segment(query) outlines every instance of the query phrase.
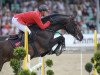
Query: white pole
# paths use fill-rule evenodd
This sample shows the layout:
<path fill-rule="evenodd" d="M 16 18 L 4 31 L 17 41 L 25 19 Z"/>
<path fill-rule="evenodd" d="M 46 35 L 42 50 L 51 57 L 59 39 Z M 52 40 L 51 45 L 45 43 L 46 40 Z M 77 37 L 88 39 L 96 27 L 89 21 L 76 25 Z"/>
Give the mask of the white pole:
<path fill-rule="evenodd" d="M 40 62 L 42 66 L 42 57 L 39 57 L 39 64 Z M 38 75 L 41 75 L 41 66 L 38 71 Z"/>
<path fill-rule="evenodd" d="M 82 75 L 82 61 L 83 63 L 82 58 L 82 49 L 81 52 L 81 75 Z"/>
<path fill-rule="evenodd" d="M 100 29 L 99 22 L 99 10 L 100 12 L 99 4 L 99 0 L 96 0 L 96 3 L 97 7 L 96 5 L 97 9 L 97 14 L 96 17 L 97 15 L 96 20 L 97 31 L 100 32 L 99 27 Z"/>

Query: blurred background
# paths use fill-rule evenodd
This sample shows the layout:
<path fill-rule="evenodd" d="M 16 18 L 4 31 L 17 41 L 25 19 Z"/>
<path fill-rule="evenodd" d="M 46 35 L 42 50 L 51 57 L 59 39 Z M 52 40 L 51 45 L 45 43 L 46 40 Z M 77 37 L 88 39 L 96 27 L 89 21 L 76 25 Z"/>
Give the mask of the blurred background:
<path fill-rule="evenodd" d="M 4 35 L 3 36 L 7 35 L 16 34 L 18 31 L 16 27 L 12 25 L 11 20 L 14 15 L 15 14 L 19 13 L 24 12 L 35 10 L 37 9 L 39 5 L 44 4 L 48 5 L 50 11 L 49 12 L 50 14 L 55 13 L 59 13 L 69 15 L 74 15 L 76 20 L 80 23 L 80 27 L 82 31 L 83 34 L 86 34 L 84 35 L 84 39 L 81 43 L 75 40 L 73 41 L 74 38 L 67 38 L 66 36 L 68 44 L 67 43 L 67 47 L 70 46 L 70 49 L 66 48 L 68 49 L 66 51 L 70 54 L 65 54 L 60 56 L 56 58 L 55 56 L 52 57 L 54 61 L 54 67 L 55 75 L 75 75 L 87 75 L 89 74 L 85 71 L 84 66 L 87 62 L 88 60 L 89 62 L 92 56 L 93 58 L 93 52 L 94 48 L 93 37 L 94 30 L 97 30 L 98 34 L 98 40 L 100 43 L 100 0 L 0 0 L 0 35 Z M 8 65 L 6 66 L 4 66 L 3 70 L 0 74 L 1 75 L 11 75 L 12 71 Z M 77 53 L 75 54 L 74 54 L 69 50 L 73 50 L 72 49 Z M 75 50 L 77 50 L 76 47 L 79 47 L 79 54 L 78 51 Z M 82 56 L 82 51 L 84 52 Z M 69 44 L 68 39 L 70 42 Z M 64 32 L 62 31 L 61 31 L 62 33 Z M 90 48 L 91 46 L 92 48 L 92 49 Z M 72 54 L 69 53 L 71 52 Z M 60 62 L 58 61 L 61 60 Z M 62 63 L 63 65 L 60 64 Z M 90 53 L 89 51 L 90 49 Z M 67 65 L 67 69 L 66 67 Z M 74 71 L 73 69 L 74 67 Z M 91 75 L 93 75 L 92 73 Z M 60 66 L 57 66 L 58 65 Z M 81 71 L 81 74 L 80 73 Z"/>
<path fill-rule="evenodd" d="M 0 35 L 5 35 L 16 34 L 18 32 L 16 28 L 16 27 L 13 26 L 11 22 L 11 20 L 14 14 L 28 11 L 35 10 L 37 9 L 39 5 L 44 4 L 48 5 L 50 12 L 50 14 L 55 13 L 59 13 L 63 14 L 74 15 L 76 19 L 80 24 L 80 26 L 82 30 L 83 33 L 86 34 L 93 34 L 93 33 L 95 29 L 99 32 L 97 33 L 100 33 L 100 7 L 99 9 L 100 5 L 100 1 L 98 0 L 0 0 Z"/>

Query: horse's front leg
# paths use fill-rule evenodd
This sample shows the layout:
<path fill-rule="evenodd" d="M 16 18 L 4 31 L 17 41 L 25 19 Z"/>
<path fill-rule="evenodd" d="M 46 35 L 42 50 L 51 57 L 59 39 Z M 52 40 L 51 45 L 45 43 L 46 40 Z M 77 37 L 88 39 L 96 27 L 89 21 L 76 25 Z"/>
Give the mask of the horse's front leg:
<path fill-rule="evenodd" d="M 44 56 L 49 53 L 50 54 L 54 54 L 54 52 L 57 56 L 61 54 L 62 52 L 62 48 L 60 49 L 58 49 L 62 46 L 63 48 L 65 46 L 65 38 L 62 36 L 60 36 L 56 38 L 50 40 L 49 45 L 49 47 L 45 53 L 41 54 L 41 56 Z M 52 48 L 56 45 L 58 45 L 55 50 L 52 50 Z"/>
<path fill-rule="evenodd" d="M 62 36 L 60 36 L 51 40 L 50 41 L 50 46 L 51 48 L 55 47 L 55 46 L 57 47 L 53 50 L 53 48 L 51 52 L 53 55 L 55 53 L 57 56 L 61 54 L 62 52 L 62 48 L 66 47 L 65 46 L 65 38 Z M 56 45 L 57 45 L 58 46 L 56 46 Z"/>

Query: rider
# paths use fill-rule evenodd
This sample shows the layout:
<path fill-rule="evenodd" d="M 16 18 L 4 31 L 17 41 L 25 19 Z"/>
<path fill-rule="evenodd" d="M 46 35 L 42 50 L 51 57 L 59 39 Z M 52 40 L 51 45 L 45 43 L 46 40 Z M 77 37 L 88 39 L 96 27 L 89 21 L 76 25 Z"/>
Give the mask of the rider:
<path fill-rule="evenodd" d="M 50 26 L 50 21 L 48 21 L 44 24 L 42 23 L 41 18 L 43 16 L 49 15 L 48 14 L 48 6 L 43 4 L 44 5 L 40 5 L 38 9 L 39 10 L 33 11 L 32 11 L 21 13 L 14 15 L 14 18 L 13 16 L 12 21 L 13 25 L 14 25 L 20 30 L 24 32 L 26 28 L 27 28 L 29 35 L 30 36 L 32 36 L 30 29 L 29 30 L 28 26 L 32 25 L 37 24 L 39 28 L 43 30 L 49 26 Z"/>

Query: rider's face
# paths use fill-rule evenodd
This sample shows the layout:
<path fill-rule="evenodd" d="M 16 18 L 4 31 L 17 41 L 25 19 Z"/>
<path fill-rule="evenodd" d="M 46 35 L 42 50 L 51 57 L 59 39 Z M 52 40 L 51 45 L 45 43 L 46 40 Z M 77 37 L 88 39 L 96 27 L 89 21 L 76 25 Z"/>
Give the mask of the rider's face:
<path fill-rule="evenodd" d="M 48 15 L 48 11 L 43 11 L 41 12 L 42 16 L 47 16 Z"/>

